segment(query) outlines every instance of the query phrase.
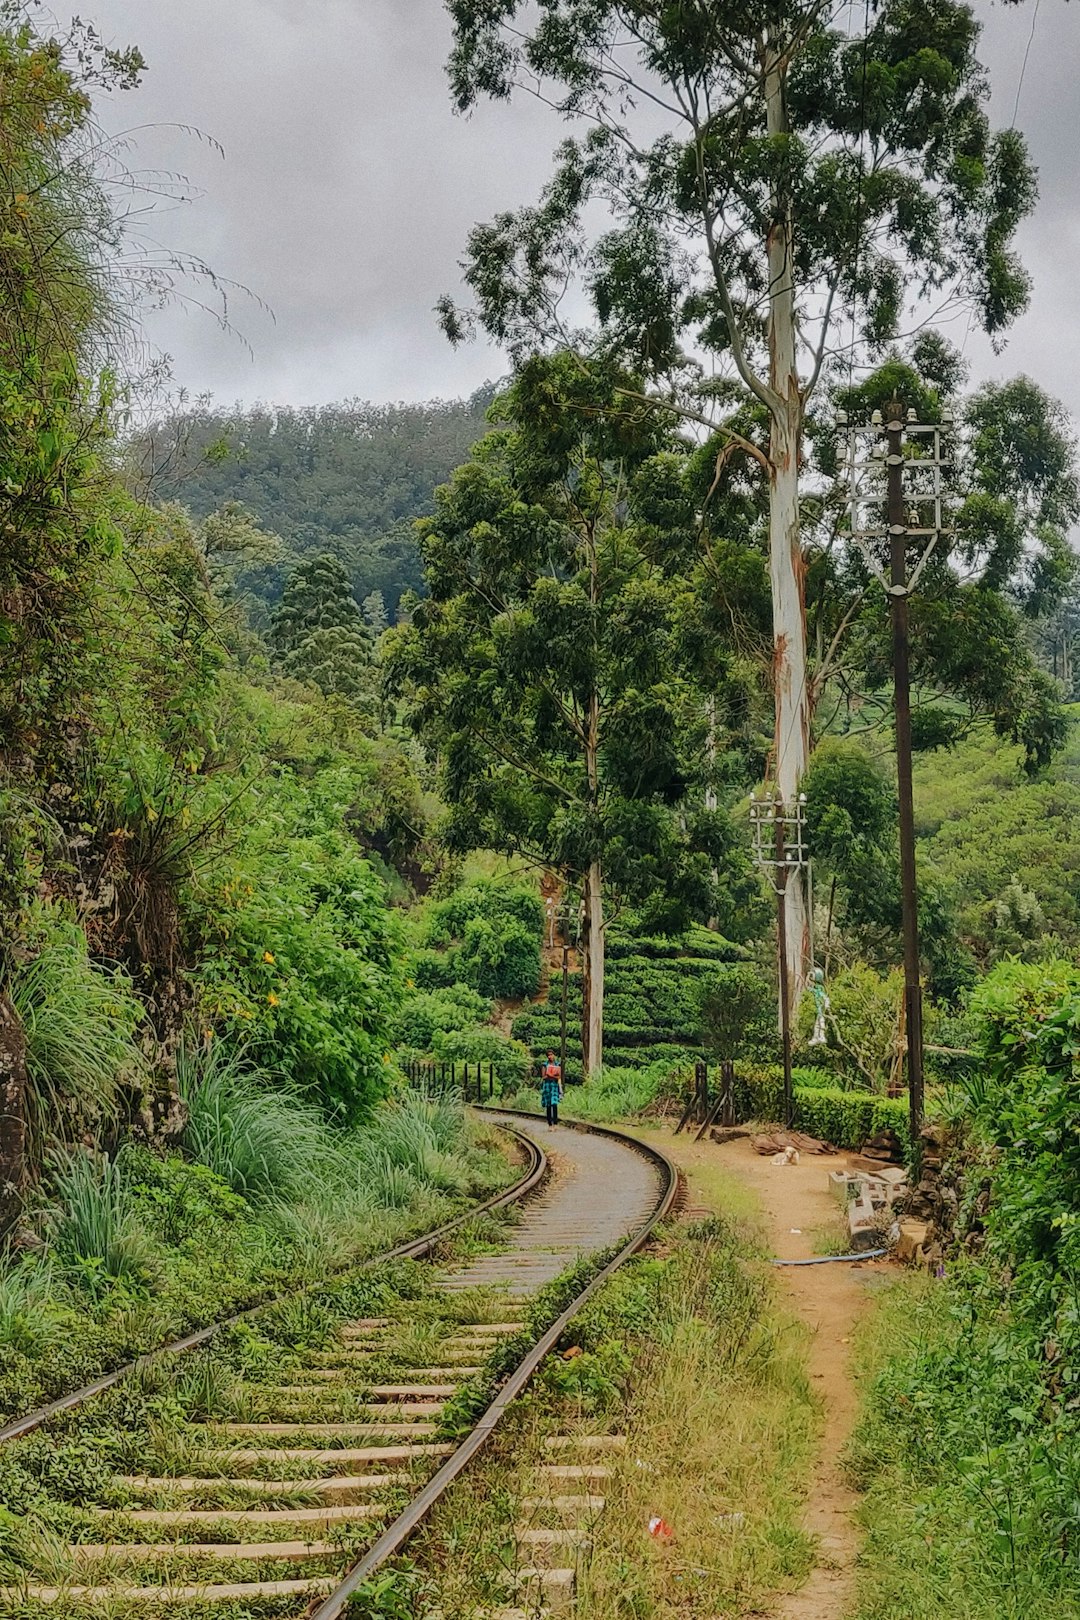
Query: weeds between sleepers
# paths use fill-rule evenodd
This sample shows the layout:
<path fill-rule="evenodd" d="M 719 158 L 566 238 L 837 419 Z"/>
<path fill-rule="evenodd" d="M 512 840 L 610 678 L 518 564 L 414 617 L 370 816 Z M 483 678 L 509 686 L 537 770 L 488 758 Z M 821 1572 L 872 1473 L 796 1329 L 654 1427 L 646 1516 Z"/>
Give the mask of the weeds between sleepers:
<path fill-rule="evenodd" d="M 799 1583 L 813 1558 L 810 1540 L 799 1527 L 800 1489 L 819 1418 L 803 1367 L 803 1333 L 781 1314 L 763 1257 L 730 1221 L 716 1218 L 692 1227 L 665 1230 L 658 1251 L 634 1258 L 604 1285 L 569 1326 L 559 1347 L 581 1349 L 571 1360 L 549 1355 L 529 1391 L 516 1403 L 485 1454 L 437 1506 L 410 1546 L 410 1565 L 393 1565 L 393 1600 L 418 1620 L 431 1608 L 459 1615 L 506 1602 L 517 1560 L 512 1528 L 530 1520 L 520 1501 L 530 1494 L 529 1470 L 541 1462 L 584 1460 L 571 1452 L 554 1454 L 544 1443 L 553 1436 L 623 1434 L 626 1446 L 601 1457 L 611 1472 L 601 1485 L 608 1505 L 589 1533 L 593 1546 L 580 1566 L 576 1613 L 584 1620 L 750 1614 L 768 1592 Z M 663 1549 L 648 1536 L 648 1519 L 658 1512 L 676 1529 L 676 1543 Z M 357 1620 L 378 1620 L 394 1612 L 385 1596 L 357 1608 Z M 566 1276 L 552 1286 L 570 1296 L 576 1284 Z"/>
<path fill-rule="evenodd" d="M 185 1425 L 248 1419 L 259 1412 L 263 1391 L 310 1372 L 339 1324 L 375 1315 L 402 1322 L 408 1329 L 336 1389 L 330 1414 L 322 1390 L 298 1394 L 289 1420 L 315 1424 L 329 1416 L 349 1418 L 350 1388 L 360 1411 L 366 1385 L 400 1375 L 400 1369 L 438 1359 L 440 1340 L 460 1322 L 498 1318 L 504 1301 L 479 1291 L 453 1294 L 436 1289 L 430 1266 L 402 1260 L 340 1279 L 312 1294 L 282 1301 L 259 1315 L 225 1329 L 217 1340 L 180 1361 L 151 1363 L 88 1406 L 55 1419 L 47 1429 L 0 1451 L 0 1586 L 16 1586 L 31 1573 L 39 1585 L 73 1580 L 77 1567 L 68 1543 L 118 1540 L 125 1545 L 156 1542 L 161 1532 L 124 1516 L 131 1505 L 211 1511 L 251 1505 L 260 1478 L 271 1478 L 283 1487 L 256 1503 L 263 1508 L 303 1506 L 314 1500 L 307 1486 L 327 1470 L 314 1464 L 257 1466 L 244 1484 L 230 1478 L 228 1455 L 210 1462 L 202 1453 L 215 1437 L 211 1427 L 194 1434 Z M 212 1536 L 188 1525 L 168 1566 L 169 1581 L 205 1581 L 211 1568 L 215 1582 L 298 1579 L 341 1574 L 381 1521 L 402 1507 L 426 1472 L 394 1466 L 407 1477 L 380 1498 L 381 1520 L 325 1536 L 336 1548 L 322 1560 L 203 1560 L 182 1550 L 204 1539 L 227 1543 L 245 1537 L 243 1525 L 215 1525 Z M 209 1481 L 196 1492 L 126 1487 L 119 1475 L 167 1477 L 171 1469 Z M 462 1254 L 491 1246 L 501 1228 L 500 1213 L 479 1218 L 458 1248 Z M 24 1620 L 40 1611 L 57 1620 L 57 1607 L 0 1601 L 0 1615 Z M 162 1564 L 149 1558 L 124 1565 L 125 1575 L 160 1584 Z M 261 1597 L 254 1607 L 235 1611 L 238 1616 L 295 1613 Z M 291 1540 L 296 1532 L 260 1526 L 260 1539 Z M 124 1613 L 129 1606 L 118 1598 L 95 1615 Z M 65 1600 L 64 1617 L 80 1613 L 77 1600 Z M 170 1603 L 168 1613 L 186 1617 L 190 1606 Z M 94 1581 L 117 1565 L 95 1564 Z M 214 1604 L 214 1616 L 230 1615 L 229 1604 Z M 319 1449 L 336 1450 L 333 1439 L 319 1438 Z M 85 1511 L 87 1502 L 107 1510 L 105 1515 Z"/>

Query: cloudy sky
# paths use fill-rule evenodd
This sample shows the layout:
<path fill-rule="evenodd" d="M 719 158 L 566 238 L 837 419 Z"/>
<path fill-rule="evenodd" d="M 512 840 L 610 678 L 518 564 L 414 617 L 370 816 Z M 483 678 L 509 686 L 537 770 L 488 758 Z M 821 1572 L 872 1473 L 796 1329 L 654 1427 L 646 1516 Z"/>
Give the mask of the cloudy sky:
<path fill-rule="evenodd" d="M 221 275 L 249 288 L 274 314 L 237 292 L 230 313 L 250 349 L 194 306 L 150 312 L 147 329 L 154 345 L 171 356 L 176 381 L 193 393 L 209 391 L 221 400 L 311 403 L 353 396 L 384 400 L 458 396 L 503 371 L 500 356 L 480 344 L 454 353 L 436 329 L 431 307 L 440 293 L 459 289 L 457 265 L 470 224 L 536 196 L 562 129 L 545 109 L 528 102 L 481 108 L 468 120 L 451 113 L 443 71 L 449 32 L 440 0 L 86 0 L 79 9 L 115 44 L 138 43 L 150 66 L 142 88 L 103 104 L 101 118 L 110 131 L 137 128 L 132 166 L 184 174 L 198 194 L 188 207 L 164 209 L 145 225 L 146 235 L 167 249 L 201 256 Z M 1080 167 L 1076 161 L 1080 119 L 1080 2 L 1043 0 L 1014 7 L 974 0 L 985 27 L 982 55 L 992 74 L 995 120 L 1012 123 L 1025 52 L 1030 48 L 1017 115 L 1041 172 L 1041 202 L 1022 231 L 1021 250 L 1035 280 L 1033 302 L 1000 359 L 972 332 L 965 349 L 978 377 L 1027 371 L 1064 400 L 1080 423 Z M 964 320 L 948 330 L 957 342 L 965 338 Z M 223 159 L 202 135 L 222 144 Z"/>

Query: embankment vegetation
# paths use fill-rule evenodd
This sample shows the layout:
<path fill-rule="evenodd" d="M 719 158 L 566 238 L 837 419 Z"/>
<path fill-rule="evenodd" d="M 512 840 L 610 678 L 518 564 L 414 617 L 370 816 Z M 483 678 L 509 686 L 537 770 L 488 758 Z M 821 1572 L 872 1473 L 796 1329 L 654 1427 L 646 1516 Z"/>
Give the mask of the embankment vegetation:
<path fill-rule="evenodd" d="M 1078 1174 L 1077 1027 L 1080 1016 L 1080 982 L 1073 964 L 1052 961 L 1029 965 L 1012 960 L 991 971 L 971 1000 L 982 1059 L 955 1124 L 949 1176 L 958 1193 L 955 1228 L 941 1278 L 907 1278 L 890 1289 L 866 1334 L 866 1410 L 851 1462 L 864 1491 L 867 1540 L 862 1563 L 860 1620 L 882 1620 L 900 1613 L 921 1620 L 947 1611 L 968 1620 L 1015 1620 L 1036 1614 L 1057 1620 L 1076 1614 L 1080 1598 L 1076 1561 L 1080 1428 L 1077 1401 Z"/>
<path fill-rule="evenodd" d="M 92 95 L 136 82 L 143 68 L 137 52 L 112 53 L 85 27 L 63 40 L 5 15 L 0 41 L 4 93 L 0 255 L 0 1108 L 0 1408 L 15 1412 L 186 1329 L 340 1266 L 444 1215 L 513 1173 L 505 1158 L 466 1124 L 460 1106 L 395 1095 L 394 1026 L 409 990 L 402 905 L 427 862 L 424 798 L 414 748 L 376 711 L 374 641 L 332 559 L 298 578 L 267 638 L 250 621 L 237 580 L 267 539 L 243 513 L 201 521 L 174 505 L 150 506 L 131 485 L 120 439 L 133 312 L 112 270 L 127 229 L 96 166 Z M 358 634 L 368 650 L 344 681 Z"/>

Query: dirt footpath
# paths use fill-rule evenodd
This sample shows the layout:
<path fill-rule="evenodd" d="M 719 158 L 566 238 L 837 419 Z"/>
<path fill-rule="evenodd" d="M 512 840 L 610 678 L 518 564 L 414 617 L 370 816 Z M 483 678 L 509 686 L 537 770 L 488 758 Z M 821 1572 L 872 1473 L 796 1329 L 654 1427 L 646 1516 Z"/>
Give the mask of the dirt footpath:
<path fill-rule="evenodd" d="M 805 1585 L 796 1593 L 779 1596 L 770 1612 L 778 1620 L 841 1620 L 853 1610 L 858 1535 L 853 1516 L 858 1497 L 845 1483 L 838 1460 L 855 1422 L 857 1405 L 851 1365 L 853 1327 L 885 1262 L 778 1268 L 778 1278 L 793 1311 L 812 1331 L 808 1370 L 825 1409 L 821 1450 L 808 1486 L 805 1526 L 819 1540 L 819 1560 Z M 813 1258 L 813 1232 L 835 1221 L 837 1206 L 826 1185 L 829 1170 L 848 1168 L 848 1155 L 803 1156 L 800 1165 L 773 1166 L 769 1158 L 757 1155 L 745 1137 L 720 1145 L 674 1136 L 664 1129 L 664 1147 L 687 1173 L 692 1205 L 730 1208 L 733 1199 L 750 1213 L 755 1204 L 772 1253 L 779 1258 Z"/>

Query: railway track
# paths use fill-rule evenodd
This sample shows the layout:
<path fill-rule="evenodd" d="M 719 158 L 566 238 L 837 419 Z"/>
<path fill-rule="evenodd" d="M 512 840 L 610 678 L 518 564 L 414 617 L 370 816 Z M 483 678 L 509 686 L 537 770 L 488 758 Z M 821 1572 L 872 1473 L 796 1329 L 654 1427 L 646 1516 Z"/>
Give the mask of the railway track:
<path fill-rule="evenodd" d="M 21 1578 L 0 1590 L 0 1620 L 137 1615 L 175 1617 L 216 1612 L 240 1620 L 338 1620 L 385 1560 L 398 1553 L 440 1495 L 478 1453 L 582 1303 L 643 1242 L 675 1201 L 677 1174 L 663 1155 L 616 1133 L 579 1125 L 557 1129 L 514 1115 L 514 1129 L 530 1142 L 530 1167 L 517 1186 L 491 1203 L 532 1195 L 505 1248 L 433 1272 L 419 1292 L 342 1321 L 314 1347 L 274 1356 L 263 1345 L 233 1384 L 207 1390 L 201 1409 L 158 1441 L 140 1441 L 140 1466 L 106 1475 L 93 1499 L 79 1494 L 46 1532 L 5 1538 L 23 1564 Z M 576 1260 L 619 1249 L 533 1344 L 523 1327 L 535 1294 Z M 559 1455 L 538 1483 L 552 1503 L 599 1511 L 602 1468 L 594 1458 Z M 17 1444 L 43 1446 L 58 1423 L 66 1442 L 102 1390 L 94 1386 L 8 1428 Z M 489 1382 L 493 1357 L 512 1366 L 484 1412 L 462 1424 L 467 1398 Z M 399 1260 L 432 1253 L 443 1230 L 394 1252 Z M 541 1603 L 550 1572 L 535 1572 Z M 553 1169 L 544 1179 L 545 1145 L 553 1149 Z M 488 1117 L 508 1128 L 510 1117 L 486 1110 Z M 105 1401 L 125 1398 L 122 1379 Z M 203 1361 L 200 1374 L 213 1383 L 212 1363 Z M 523 1610 L 491 1610 L 509 1619 Z"/>

